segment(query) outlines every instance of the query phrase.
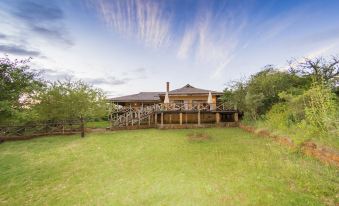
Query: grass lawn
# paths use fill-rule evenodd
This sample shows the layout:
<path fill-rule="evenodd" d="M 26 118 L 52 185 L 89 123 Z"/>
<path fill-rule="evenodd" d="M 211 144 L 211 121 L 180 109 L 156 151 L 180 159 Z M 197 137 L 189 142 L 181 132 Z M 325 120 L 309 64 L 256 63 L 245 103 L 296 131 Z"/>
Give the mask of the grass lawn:
<path fill-rule="evenodd" d="M 334 205 L 339 202 L 339 172 L 337 168 L 325 165 L 311 158 L 304 157 L 300 154 L 287 149 L 268 139 L 255 137 L 237 128 L 214 128 L 212 129 L 184 130 L 156 130 L 122 131 L 107 133 L 96 133 L 88 134 L 83 140 L 78 135 L 40 138 L 27 141 L 7 142 L 0 144 L 0 205 L 186 205 Z M 210 136 L 211 140 L 199 141 L 189 141 L 186 135 L 195 131 L 204 132 Z"/>
<path fill-rule="evenodd" d="M 108 121 L 100 121 L 94 122 L 95 121 L 91 122 L 86 122 L 85 125 L 87 128 L 106 128 L 110 126 L 110 122 Z"/>

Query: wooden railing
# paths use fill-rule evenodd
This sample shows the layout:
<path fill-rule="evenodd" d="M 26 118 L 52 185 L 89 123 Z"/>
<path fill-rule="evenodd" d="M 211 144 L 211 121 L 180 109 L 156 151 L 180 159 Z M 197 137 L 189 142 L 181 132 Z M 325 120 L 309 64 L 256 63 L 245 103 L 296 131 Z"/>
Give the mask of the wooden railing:
<path fill-rule="evenodd" d="M 140 124 L 144 120 L 148 118 L 156 112 L 171 111 L 183 112 L 194 111 L 212 111 L 210 112 L 217 111 L 230 111 L 230 110 L 234 111 L 234 109 L 229 108 L 226 104 L 220 103 L 215 103 L 211 104 L 205 103 L 171 103 L 167 104 L 163 103 L 160 103 L 149 106 L 136 108 L 134 107 L 121 107 L 123 106 L 116 107 L 116 109 L 111 116 L 112 117 L 111 122 L 112 127 L 122 126 L 135 125 Z"/>
<path fill-rule="evenodd" d="M 117 106 L 113 113 L 137 112 L 141 111 L 142 112 L 149 110 L 161 112 L 162 111 L 226 111 L 235 110 L 223 103 L 214 103 L 210 104 L 206 103 L 170 103 L 166 104 L 164 103 L 160 103 L 149 106 L 135 108 L 137 107 L 129 107 Z"/>
<path fill-rule="evenodd" d="M 38 122 L 22 125 L 0 125 L 0 141 L 5 140 L 26 139 L 39 136 L 53 135 L 57 135 L 72 134 L 80 133 L 83 138 L 84 134 L 84 121 L 80 120 L 63 120 L 65 121 L 42 122 Z"/>

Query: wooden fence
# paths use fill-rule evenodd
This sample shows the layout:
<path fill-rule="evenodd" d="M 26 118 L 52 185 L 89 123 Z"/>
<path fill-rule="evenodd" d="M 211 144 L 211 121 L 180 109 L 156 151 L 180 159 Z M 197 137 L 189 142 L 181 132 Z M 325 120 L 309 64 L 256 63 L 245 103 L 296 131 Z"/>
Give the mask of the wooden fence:
<path fill-rule="evenodd" d="M 71 120 L 40 122 L 33 123 L 22 125 L 0 125 L 0 142 L 7 140 L 18 140 L 29 139 L 34 137 L 43 136 L 54 135 L 58 135 L 81 134 L 81 137 L 84 137 L 84 133 L 85 129 L 84 126 L 84 122 L 81 118 L 80 120 Z"/>

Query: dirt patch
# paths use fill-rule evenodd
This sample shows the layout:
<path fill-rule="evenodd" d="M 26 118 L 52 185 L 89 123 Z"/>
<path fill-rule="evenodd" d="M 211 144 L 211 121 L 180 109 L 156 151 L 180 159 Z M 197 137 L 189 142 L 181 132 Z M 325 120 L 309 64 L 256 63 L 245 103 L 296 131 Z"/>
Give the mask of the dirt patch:
<path fill-rule="evenodd" d="M 339 166 L 339 152 L 331 148 L 323 146 L 317 145 L 316 143 L 309 140 L 302 143 L 301 148 L 302 152 L 307 155 L 316 157 L 317 158 L 324 162 L 338 166 Z"/>
<path fill-rule="evenodd" d="M 188 141 L 196 142 L 207 141 L 211 140 L 211 138 L 208 134 L 200 133 L 190 133 L 192 134 L 188 134 L 187 137 Z"/>
<path fill-rule="evenodd" d="M 300 145 L 301 151 L 306 155 L 312 156 L 324 162 L 337 166 L 339 166 L 339 152 L 334 149 L 316 144 L 316 143 L 309 140 L 310 141 L 306 141 Z M 267 138 L 271 138 L 283 145 L 287 146 L 291 148 L 295 148 L 297 146 L 290 137 L 284 136 L 274 135 L 270 133 L 267 129 L 257 129 L 253 127 L 244 125 L 241 124 L 239 127 L 244 130 L 248 132 L 252 133 L 258 136 Z"/>
<path fill-rule="evenodd" d="M 272 133 L 268 130 L 266 129 L 257 129 L 254 127 L 243 125 L 241 124 L 239 127 L 244 130 L 248 132 L 252 133 L 258 136 L 267 138 L 271 138 L 280 143 L 281 144 L 291 147 L 295 147 L 296 146 L 291 138 L 290 138 L 286 136 L 281 136 L 270 134 Z"/>

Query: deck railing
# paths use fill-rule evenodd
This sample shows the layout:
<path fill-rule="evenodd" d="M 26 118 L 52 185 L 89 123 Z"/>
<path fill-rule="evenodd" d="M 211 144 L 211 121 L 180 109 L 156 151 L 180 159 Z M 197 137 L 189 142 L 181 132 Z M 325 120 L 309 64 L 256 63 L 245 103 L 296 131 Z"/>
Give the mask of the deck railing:
<path fill-rule="evenodd" d="M 83 118 L 79 120 L 64 120 L 60 121 L 38 122 L 34 122 L 29 124 L 19 125 L 13 125 L 9 124 L 5 125 L 0 125 L 0 142 L 4 140 L 29 139 L 33 137 L 51 135 L 57 135 L 72 134 L 81 133 L 82 138 L 84 135 L 84 123 Z"/>
<path fill-rule="evenodd" d="M 161 103 L 160 103 L 152 105 L 139 107 L 132 107 L 116 106 L 115 111 L 114 109 L 113 113 L 126 113 L 141 112 L 150 113 L 150 111 L 154 112 L 169 111 L 228 111 L 232 110 L 233 111 L 234 109 L 223 103 L 214 103 L 210 104 L 206 103 L 167 103 L 169 104 Z"/>

